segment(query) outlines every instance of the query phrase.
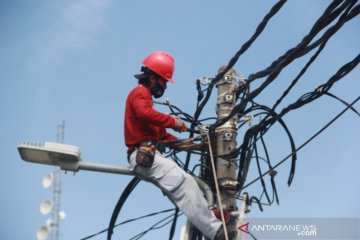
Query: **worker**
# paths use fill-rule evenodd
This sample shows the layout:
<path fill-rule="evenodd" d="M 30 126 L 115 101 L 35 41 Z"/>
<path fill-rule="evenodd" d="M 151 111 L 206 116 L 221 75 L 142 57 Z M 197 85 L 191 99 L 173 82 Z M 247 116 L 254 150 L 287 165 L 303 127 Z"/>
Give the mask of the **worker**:
<path fill-rule="evenodd" d="M 125 143 L 128 148 L 128 157 L 130 168 L 138 176 L 144 180 L 151 182 L 160 187 L 163 192 L 168 196 L 187 217 L 189 221 L 209 239 L 225 239 L 221 221 L 217 219 L 211 210 L 210 210 L 201 190 L 192 176 L 188 174 L 173 161 L 164 157 L 157 147 L 161 141 L 177 140 L 177 138 L 166 131 L 166 128 L 170 128 L 178 132 L 183 132 L 187 130 L 185 123 L 180 119 L 170 115 L 159 112 L 153 108 L 152 97 L 157 98 L 161 97 L 167 88 L 167 82 L 174 83 L 173 77 L 174 67 L 174 59 L 169 53 L 162 51 L 151 53 L 151 54 L 144 59 L 140 74 L 134 76 L 138 80 L 138 84 L 129 94 L 126 101 L 126 105 L 124 125 Z"/>

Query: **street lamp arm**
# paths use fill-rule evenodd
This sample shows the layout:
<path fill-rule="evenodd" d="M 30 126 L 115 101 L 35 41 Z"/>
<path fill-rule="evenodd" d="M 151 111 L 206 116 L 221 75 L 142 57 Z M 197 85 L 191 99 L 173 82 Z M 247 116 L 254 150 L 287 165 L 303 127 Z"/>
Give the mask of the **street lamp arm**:
<path fill-rule="evenodd" d="M 84 162 L 82 161 L 78 163 L 78 170 L 84 170 L 100 172 L 111 173 L 125 175 L 130 175 L 134 176 L 135 174 L 127 167 L 117 166 L 105 164 L 96 163 L 88 162 Z"/>

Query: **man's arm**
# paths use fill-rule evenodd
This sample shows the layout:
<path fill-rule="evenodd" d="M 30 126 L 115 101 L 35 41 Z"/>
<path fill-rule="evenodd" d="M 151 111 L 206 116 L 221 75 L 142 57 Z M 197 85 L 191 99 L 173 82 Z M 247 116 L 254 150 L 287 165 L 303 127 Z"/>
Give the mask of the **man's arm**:
<path fill-rule="evenodd" d="M 142 120 L 147 121 L 154 125 L 164 128 L 175 128 L 176 126 L 175 118 L 167 114 L 162 113 L 155 110 L 152 106 L 152 102 L 151 97 L 146 96 L 146 93 L 140 91 L 133 97 L 133 101 L 131 103 L 137 117 Z"/>

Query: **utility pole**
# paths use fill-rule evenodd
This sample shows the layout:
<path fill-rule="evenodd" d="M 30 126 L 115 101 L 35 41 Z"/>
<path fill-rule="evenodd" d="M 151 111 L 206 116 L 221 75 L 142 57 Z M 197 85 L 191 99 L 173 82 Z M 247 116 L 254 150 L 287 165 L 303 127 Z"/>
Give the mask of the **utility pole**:
<path fill-rule="evenodd" d="M 225 189 L 227 192 L 234 193 L 237 183 L 236 173 L 237 171 L 237 167 L 235 163 L 235 159 L 229 159 L 224 157 L 237 147 L 237 130 L 236 126 L 238 121 L 239 115 L 235 115 L 227 121 L 227 122 L 215 129 L 217 142 L 216 143 L 216 167 L 217 179 L 221 189 Z M 222 119 L 228 116 L 235 106 L 236 104 L 236 90 L 240 83 L 234 69 L 230 69 L 221 80 L 216 83 L 217 90 L 218 88 L 216 111 L 218 120 Z M 238 217 L 244 217 L 245 211 L 244 213 L 238 212 L 238 208 L 236 204 L 236 198 L 230 197 L 223 192 L 220 192 L 221 200 L 223 209 L 228 211 Z M 218 71 L 219 73 L 223 71 L 226 66 L 221 66 Z M 235 238 L 239 239 L 240 235 Z"/>
<path fill-rule="evenodd" d="M 235 159 L 229 159 L 224 157 L 237 147 L 237 143 L 236 139 L 237 135 L 237 128 L 236 128 L 239 116 L 235 115 L 225 123 L 215 129 L 216 139 L 216 170 L 217 180 L 220 187 L 231 193 L 235 193 L 237 182 L 236 173 L 237 175 L 237 166 L 235 163 Z M 217 93 L 216 112 L 218 121 L 228 116 L 235 106 L 236 104 L 236 91 L 240 83 L 239 78 L 234 69 L 230 69 L 216 84 L 218 92 Z M 220 192 L 220 197 L 223 210 L 229 211 L 234 216 L 240 218 L 237 225 L 243 224 L 247 211 L 246 201 L 242 201 L 240 212 L 238 209 L 236 202 L 236 198 L 230 197 L 223 192 Z M 180 240 L 191 240 L 194 233 L 194 227 L 188 222 L 183 234 L 180 238 Z M 226 66 L 219 67 L 218 73 L 225 71 Z M 242 233 L 238 233 L 236 239 L 240 239 Z M 208 173 L 202 173 L 203 178 Z M 218 204 L 218 208 L 220 211 L 219 203 Z"/>
<path fill-rule="evenodd" d="M 229 154 L 232 150 L 236 149 L 237 144 L 236 137 L 237 135 L 236 126 L 238 119 L 238 115 L 235 115 L 225 123 L 216 129 L 216 135 L 217 141 L 216 148 L 217 160 L 216 158 L 217 175 L 220 186 L 227 189 L 231 190 L 236 186 L 232 185 L 236 182 L 236 173 L 237 167 L 234 161 L 222 158 L 223 155 Z M 236 99 L 235 94 L 238 86 L 235 69 L 230 69 L 221 80 L 217 82 L 216 86 L 218 90 L 216 111 L 218 120 L 227 117 L 236 104 Z M 224 205 L 224 209 L 232 210 L 236 209 L 236 198 L 230 198 L 222 192 L 221 194 L 222 204 Z M 223 71 L 226 66 L 222 66 L 218 71 L 219 73 Z"/>

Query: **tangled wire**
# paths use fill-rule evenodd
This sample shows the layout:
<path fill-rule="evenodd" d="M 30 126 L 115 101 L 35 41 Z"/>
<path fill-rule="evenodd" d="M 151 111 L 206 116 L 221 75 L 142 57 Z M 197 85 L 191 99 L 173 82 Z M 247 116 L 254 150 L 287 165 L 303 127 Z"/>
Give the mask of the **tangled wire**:
<path fill-rule="evenodd" d="M 242 79 L 238 76 L 234 76 L 239 82 L 234 93 L 236 105 L 226 117 L 220 119 L 212 118 L 200 119 L 203 110 L 210 98 L 214 87 L 232 69 L 243 53 L 247 51 L 260 35 L 272 17 L 277 13 L 287 1 L 281 0 L 276 3 L 262 20 L 249 40 L 245 42 L 228 63 L 215 77 L 209 78 L 207 82 L 197 81 L 197 106 L 194 114 L 187 114 L 179 108 L 167 102 L 161 103 L 168 106 L 172 114 L 190 123 L 189 138 L 204 141 L 202 137 L 193 138 L 206 121 L 213 120 L 212 124 L 207 125 L 207 130 L 212 142 L 216 142 L 216 129 L 224 124 L 235 116 L 238 116 L 237 132 L 250 120 L 246 118 L 250 116 L 260 120 L 245 130 L 241 144 L 226 155 L 220 157 L 232 162 L 238 167 L 235 191 L 227 192 L 228 197 L 241 199 L 240 192 L 249 186 L 259 181 L 263 189 L 261 196 L 253 196 L 248 199 L 249 203 L 257 203 L 262 211 L 262 204 L 270 205 L 275 201 L 279 203 L 275 182 L 276 168 L 287 160 L 291 159 L 290 171 L 287 183 L 290 187 L 294 177 L 297 157 L 297 152 L 322 132 L 346 111 L 350 109 L 360 116 L 353 106 L 360 98 L 356 98 L 352 103 L 348 103 L 330 92 L 332 86 L 357 67 L 360 61 L 360 53 L 351 60 L 338 69 L 328 80 L 310 92 L 303 94 L 298 100 L 279 110 L 279 105 L 291 91 L 311 65 L 325 48 L 329 40 L 348 21 L 359 15 L 360 7 L 356 0 L 332 1 L 323 13 L 314 24 L 307 35 L 294 47 L 290 49 L 271 63 L 269 67 L 249 75 L 247 79 Z M 300 146 L 296 146 L 294 139 L 284 120 L 284 116 L 290 112 L 298 109 L 318 99 L 324 95 L 338 100 L 346 106 L 344 110 Z M 316 50 L 296 76 L 288 87 L 277 100 L 273 106 L 260 105 L 256 100 L 258 95 L 273 82 L 286 67 L 290 65 L 293 61 L 306 55 L 312 51 Z M 283 159 L 275 164 L 271 163 L 264 136 L 276 123 L 280 124 L 289 139 L 290 145 L 290 153 Z M 190 171 L 189 166 L 192 156 L 197 156 L 204 160 L 209 156 L 206 148 L 191 149 L 187 151 L 185 161 L 181 161 L 177 154 L 183 150 L 175 148 L 167 154 L 186 171 L 196 176 L 195 169 L 199 167 L 206 170 L 199 175 L 212 187 L 210 166 L 205 166 L 203 160 Z M 107 230 L 108 234 L 107 239 L 110 240 L 113 232 L 117 218 L 126 200 L 140 181 L 136 176 L 130 182 L 123 192 L 115 208 L 108 228 L 98 233 L 99 234 Z M 168 239 L 173 239 L 178 217 L 180 213 L 176 207 L 173 214 L 165 218 L 166 224 L 172 223 Z M 259 177 L 247 183 L 247 176 L 250 164 L 255 159 Z M 270 175 L 270 181 L 273 193 L 271 198 L 263 176 Z M 260 161 L 266 162 L 268 169 L 264 172 L 262 171 Z M 133 239 L 138 239 L 158 225 L 137 235 Z M 202 233 L 194 233 L 193 239 L 202 239 Z M 258 87 L 251 89 L 254 82 L 258 82 Z M 260 155 L 259 147 L 264 152 L 264 156 Z M 95 234 L 83 239 L 88 239 L 98 234 Z M 267 201 L 261 201 L 264 195 Z"/>

